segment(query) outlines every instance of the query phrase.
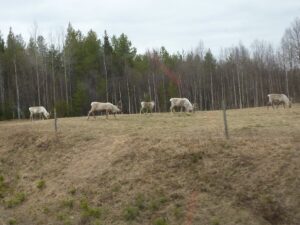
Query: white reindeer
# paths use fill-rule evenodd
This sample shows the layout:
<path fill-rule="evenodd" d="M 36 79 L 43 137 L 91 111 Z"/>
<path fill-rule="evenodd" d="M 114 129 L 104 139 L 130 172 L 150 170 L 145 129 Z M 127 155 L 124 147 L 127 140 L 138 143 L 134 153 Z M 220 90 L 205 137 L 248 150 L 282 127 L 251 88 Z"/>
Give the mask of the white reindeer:
<path fill-rule="evenodd" d="M 44 118 L 48 119 L 50 118 L 50 114 L 47 111 L 43 106 L 36 106 L 34 107 L 29 107 L 30 114 L 30 118 L 32 122 L 33 120 L 34 115 L 39 114 L 37 115 L 42 115 L 43 120 Z"/>
<path fill-rule="evenodd" d="M 270 106 L 270 104 L 273 108 L 274 110 L 274 105 L 277 105 L 277 109 L 280 104 L 283 104 L 284 109 L 287 105 L 290 109 L 291 107 L 291 102 L 288 97 L 284 94 L 268 94 L 269 101 L 268 101 L 267 105 Z"/>
<path fill-rule="evenodd" d="M 186 112 L 192 112 L 193 110 L 193 106 L 190 101 L 186 98 L 172 98 L 170 99 L 171 105 L 170 110 L 173 114 L 174 107 L 184 107 Z"/>
<path fill-rule="evenodd" d="M 148 102 L 146 102 L 142 101 L 141 104 L 140 114 L 142 114 L 142 111 L 145 110 L 146 110 L 147 113 L 149 111 L 151 114 L 153 110 L 155 105 L 154 101 Z"/>
<path fill-rule="evenodd" d="M 92 102 L 91 104 L 91 108 L 89 112 L 88 113 L 88 118 L 86 119 L 89 119 L 91 112 L 96 120 L 95 112 L 98 111 L 106 111 L 106 118 L 108 118 L 108 116 L 109 112 L 110 112 L 114 114 L 114 117 L 116 117 L 116 113 L 120 112 L 121 110 L 116 106 L 111 103 L 107 102 L 106 103 L 98 102 Z"/>

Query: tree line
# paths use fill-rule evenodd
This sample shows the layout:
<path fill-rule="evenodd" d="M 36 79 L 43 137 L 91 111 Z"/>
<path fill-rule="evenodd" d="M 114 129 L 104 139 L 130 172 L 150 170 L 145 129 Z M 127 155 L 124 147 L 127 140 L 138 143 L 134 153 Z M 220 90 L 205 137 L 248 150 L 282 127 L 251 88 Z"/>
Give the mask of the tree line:
<path fill-rule="evenodd" d="M 59 42 L 54 43 L 51 37 L 49 42 L 41 35 L 37 35 L 37 26 L 27 44 L 20 34 L 15 35 L 11 27 L 6 42 L 0 32 L 0 119 L 26 118 L 29 114 L 28 107 L 42 105 L 51 111 L 55 108 L 60 117 L 86 115 L 90 107 L 90 101 L 111 102 L 115 104 L 121 104 L 123 113 L 139 113 L 140 102 L 152 100 L 156 102 L 155 111 L 160 112 L 168 111 L 170 106 L 169 99 L 173 97 L 187 97 L 193 103 L 197 103 L 200 110 L 214 110 L 222 108 L 222 100 L 225 100 L 228 108 L 238 108 L 264 106 L 267 102 L 267 93 L 283 93 L 297 101 L 300 97 L 300 19 L 296 18 L 284 33 L 279 47 L 275 48 L 266 42 L 255 40 L 249 50 L 241 43 L 236 46 L 222 50 L 217 59 L 209 49 L 205 49 L 202 43 L 194 50 L 187 52 L 170 53 L 164 48 L 149 50 L 143 54 L 138 54 L 136 49 L 125 34 L 109 36 L 106 31 L 101 38 L 91 29 L 85 36 L 80 30 L 76 30 L 69 24 L 65 35 L 60 35 Z"/>

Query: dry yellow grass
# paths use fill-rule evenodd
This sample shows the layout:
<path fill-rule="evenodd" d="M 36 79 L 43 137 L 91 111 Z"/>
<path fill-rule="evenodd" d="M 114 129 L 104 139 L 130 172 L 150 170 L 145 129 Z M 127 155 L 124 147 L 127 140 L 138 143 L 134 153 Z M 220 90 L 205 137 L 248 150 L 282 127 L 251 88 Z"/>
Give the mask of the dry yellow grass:
<path fill-rule="evenodd" d="M 224 140 L 222 111 L 200 112 L 190 115 L 165 113 L 149 115 L 118 115 L 117 119 L 101 117 L 87 121 L 85 117 L 58 119 L 59 133 L 54 135 L 53 120 L 37 121 L 18 121 L 0 122 L 0 175 L 4 179 L 0 183 L 0 224 L 15 220 L 19 224 L 187 224 L 211 225 L 224 224 L 263 225 L 272 224 L 285 225 L 299 225 L 300 216 L 300 106 L 296 105 L 290 109 L 268 110 L 264 108 L 256 108 L 228 111 L 229 132 L 230 140 Z"/>

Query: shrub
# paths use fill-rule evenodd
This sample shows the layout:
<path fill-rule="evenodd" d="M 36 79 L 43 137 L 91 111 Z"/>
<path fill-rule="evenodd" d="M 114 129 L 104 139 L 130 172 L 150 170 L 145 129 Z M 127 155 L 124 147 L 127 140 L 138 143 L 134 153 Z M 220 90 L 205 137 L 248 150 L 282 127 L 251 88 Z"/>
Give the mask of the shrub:
<path fill-rule="evenodd" d="M 12 208 L 20 204 L 25 201 L 26 197 L 25 193 L 21 192 L 22 193 L 17 193 L 17 194 L 7 201 L 6 200 L 6 205 L 8 208 Z"/>
<path fill-rule="evenodd" d="M 211 222 L 211 225 L 220 225 L 220 223 L 218 219 L 214 218 Z"/>
<path fill-rule="evenodd" d="M 17 224 L 17 223 L 16 219 L 12 218 L 11 217 L 8 221 L 8 223 L 9 225 L 13 225 Z"/>
<path fill-rule="evenodd" d="M 134 204 L 138 209 L 142 210 L 146 209 L 146 203 L 145 198 L 143 194 L 138 194 L 138 195 L 135 200 L 135 204 Z"/>
<path fill-rule="evenodd" d="M 71 195 L 75 195 L 76 193 L 76 188 L 72 187 L 69 191 L 69 192 Z"/>
<path fill-rule="evenodd" d="M 64 207 L 71 209 L 74 207 L 74 200 L 72 199 L 66 199 L 62 201 L 61 205 Z"/>
<path fill-rule="evenodd" d="M 45 188 L 45 181 L 43 180 L 39 180 L 36 185 L 38 189 L 40 189 L 41 190 Z"/>
<path fill-rule="evenodd" d="M 178 206 L 177 205 L 174 209 L 174 215 L 176 219 L 180 219 L 183 218 L 184 214 L 182 207 Z"/>
<path fill-rule="evenodd" d="M 86 200 L 82 200 L 80 204 L 80 208 L 82 209 L 82 216 L 86 218 L 92 217 L 95 218 L 100 218 L 100 217 L 102 213 L 102 212 L 101 208 L 95 207 L 93 207 L 89 206 L 87 201 Z"/>
<path fill-rule="evenodd" d="M 163 204 L 167 202 L 167 197 L 166 197 L 162 195 L 162 196 L 158 198 L 151 201 L 149 206 L 150 210 L 154 211 L 158 210 L 161 206 Z"/>
<path fill-rule="evenodd" d="M 135 220 L 138 216 L 139 215 L 139 211 L 137 207 L 133 207 L 129 206 L 130 207 L 125 208 L 124 213 L 124 218 L 129 221 Z"/>
<path fill-rule="evenodd" d="M 263 218 L 270 222 L 272 224 L 279 223 L 283 221 L 286 214 L 286 212 L 281 202 L 277 200 L 273 197 L 269 195 L 265 195 L 267 196 L 262 196 L 259 198 L 258 207 L 259 210 L 262 214 Z"/>
<path fill-rule="evenodd" d="M 168 225 L 168 224 L 165 218 L 160 218 L 156 219 L 153 223 L 153 225 Z"/>
<path fill-rule="evenodd" d="M 0 198 L 4 198 L 4 193 L 6 189 L 4 182 L 4 178 L 1 174 L 0 176 Z"/>

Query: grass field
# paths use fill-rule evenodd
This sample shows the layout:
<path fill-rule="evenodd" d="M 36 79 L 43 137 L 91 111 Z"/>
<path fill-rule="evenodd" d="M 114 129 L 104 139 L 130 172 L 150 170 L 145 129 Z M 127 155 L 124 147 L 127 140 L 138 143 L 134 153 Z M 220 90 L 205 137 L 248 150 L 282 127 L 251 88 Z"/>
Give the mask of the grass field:
<path fill-rule="evenodd" d="M 230 140 L 224 139 L 222 111 L 199 112 L 189 115 L 184 114 L 156 113 L 152 115 L 118 115 L 116 120 L 111 116 L 107 121 L 104 115 L 88 121 L 84 117 L 58 119 L 58 134 L 54 135 L 53 120 L 36 121 L 32 122 L 28 120 L 0 122 L 0 224 L 22 224 L 26 225 L 45 224 L 109 224 L 198 225 L 300 225 L 300 104 L 290 109 L 268 110 L 264 108 L 256 108 L 236 110 L 227 110 Z"/>

